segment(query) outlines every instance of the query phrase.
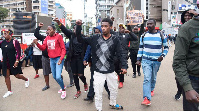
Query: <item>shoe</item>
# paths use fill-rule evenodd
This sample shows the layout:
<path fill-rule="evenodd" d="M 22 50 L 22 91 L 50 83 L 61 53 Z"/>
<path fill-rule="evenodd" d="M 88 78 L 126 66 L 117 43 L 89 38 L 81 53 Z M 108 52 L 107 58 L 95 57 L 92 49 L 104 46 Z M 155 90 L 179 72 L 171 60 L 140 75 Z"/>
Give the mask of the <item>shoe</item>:
<path fill-rule="evenodd" d="M 180 98 L 181 94 L 177 93 L 175 96 L 175 100 L 180 100 L 181 96 Z"/>
<path fill-rule="evenodd" d="M 148 97 L 145 97 L 143 102 L 140 104 L 144 105 L 148 105 L 146 106 L 151 105 L 151 102 L 146 98 Z"/>
<path fill-rule="evenodd" d="M 123 86 L 123 82 L 120 82 L 118 87 L 120 90 Z"/>
<path fill-rule="evenodd" d="M 31 66 L 33 66 L 33 63 L 28 64 Z"/>
<path fill-rule="evenodd" d="M 155 90 L 151 91 L 151 96 L 154 96 L 154 91 Z"/>
<path fill-rule="evenodd" d="M 122 109 L 123 111 L 123 106 L 117 104 L 115 105 L 110 105 L 109 103 L 110 108 L 113 109 L 118 109 L 116 110 Z"/>
<path fill-rule="evenodd" d="M 61 88 L 58 92 L 58 93 L 62 93 L 62 89 Z M 64 86 L 64 89 L 66 89 L 66 86 Z"/>
<path fill-rule="evenodd" d="M 50 86 L 46 86 L 41 90 L 44 91 L 50 88 Z"/>
<path fill-rule="evenodd" d="M 25 87 L 28 88 L 29 86 L 29 79 L 28 77 L 28 81 L 25 81 Z"/>
<path fill-rule="evenodd" d="M 25 67 L 31 67 L 29 65 L 25 65 Z"/>
<path fill-rule="evenodd" d="M 61 99 L 65 99 L 66 97 L 66 91 L 62 91 L 61 98 Z"/>
<path fill-rule="evenodd" d="M 85 92 L 89 91 L 88 90 L 88 84 L 84 85 Z"/>
<path fill-rule="evenodd" d="M 90 98 L 88 97 L 83 100 L 85 101 L 92 101 L 93 103 L 93 98 Z"/>
<path fill-rule="evenodd" d="M 34 78 L 35 79 L 39 77 L 39 75 L 37 73 Z"/>
<path fill-rule="evenodd" d="M 73 82 L 72 84 L 67 85 L 67 88 L 74 86 Z"/>
<path fill-rule="evenodd" d="M 141 76 L 141 74 L 142 73 L 138 72 L 138 76 Z"/>
<path fill-rule="evenodd" d="M 81 95 L 81 91 L 77 91 L 77 92 L 74 97 L 74 99 L 76 99 Z"/>
<path fill-rule="evenodd" d="M 136 78 L 136 73 L 135 75 L 134 73 L 132 78 Z"/>
<path fill-rule="evenodd" d="M 11 91 L 7 91 L 3 97 L 4 98 L 5 98 L 13 94 L 13 92 Z"/>

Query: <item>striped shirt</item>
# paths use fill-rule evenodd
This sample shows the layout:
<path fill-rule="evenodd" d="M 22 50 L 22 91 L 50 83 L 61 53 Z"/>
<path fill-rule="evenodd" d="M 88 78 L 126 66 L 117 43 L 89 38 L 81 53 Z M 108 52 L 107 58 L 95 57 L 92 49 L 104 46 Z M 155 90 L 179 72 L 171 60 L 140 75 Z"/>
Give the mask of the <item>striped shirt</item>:
<path fill-rule="evenodd" d="M 168 47 L 167 40 L 165 39 L 162 40 L 161 36 L 160 37 L 160 33 L 158 30 L 158 32 L 153 34 L 148 32 L 145 35 L 143 39 L 143 42 L 142 40 L 142 36 L 140 39 L 140 45 L 137 57 L 137 60 L 141 60 L 144 59 L 153 61 L 157 61 L 157 59 L 161 56 L 166 56 L 168 52 Z M 163 46 L 164 48 L 162 53 L 162 42 L 163 40 Z"/>

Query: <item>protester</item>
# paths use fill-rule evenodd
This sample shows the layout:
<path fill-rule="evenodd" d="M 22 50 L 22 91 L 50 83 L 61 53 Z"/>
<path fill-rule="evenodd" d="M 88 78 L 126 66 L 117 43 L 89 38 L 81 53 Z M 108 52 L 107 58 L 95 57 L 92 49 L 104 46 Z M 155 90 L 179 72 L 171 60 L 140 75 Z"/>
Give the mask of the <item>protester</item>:
<path fill-rule="evenodd" d="M 115 74 L 114 69 L 114 61 L 113 57 L 117 51 L 117 55 L 120 60 L 122 65 L 121 74 L 125 74 L 127 71 L 126 69 L 128 68 L 127 63 L 126 57 L 124 57 L 125 55 L 122 51 L 121 45 L 118 38 L 114 35 L 110 33 L 113 24 L 112 20 L 108 18 L 104 18 L 101 23 L 102 33 L 103 31 L 102 35 L 94 35 L 91 37 L 85 37 L 81 36 L 81 29 L 82 21 L 77 19 L 76 24 L 77 25 L 76 32 L 77 38 L 79 42 L 85 42 L 91 46 L 92 54 L 92 61 L 94 69 L 94 77 L 93 75 L 94 81 L 95 101 L 95 105 L 97 110 L 100 111 L 102 110 L 102 96 L 103 88 L 105 81 L 106 80 L 107 80 L 107 84 L 110 92 L 110 107 L 115 109 L 118 88 L 117 90 L 118 85 L 117 81 L 117 77 Z"/>
<path fill-rule="evenodd" d="M 42 45 L 41 46 L 35 38 L 34 42 L 40 50 L 45 51 L 43 50 L 47 49 L 48 55 L 50 58 L 50 64 L 51 70 L 53 77 L 60 86 L 61 88 L 61 90 L 59 90 L 59 93 L 63 93 L 61 95 L 61 99 L 65 99 L 66 97 L 66 92 L 64 86 L 63 79 L 61 77 L 62 70 L 64 62 L 64 60 L 63 60 L 66 53 L 66 51 L 64 43 L 63 38 L 60 34 L 56 33 L 55 32 L 55 26 L 51 25 L 47 27 L 47 35 L 48 35 L 44 40 Z"/>
<path fill-rule="evenodd" d="M 42 51 L 33 43 L 32 47 L 33 45 L 33 66 L 36 72 L 36 74 L 34 78 L 35 79 L 39 77 L 38 70 L 42 68 Z"/>
<path fill-rule="evenodd" d="M 161 62 L 168 52 L 168 48 L 167 41 L 168 40 L 164 39 L 163 34 L 159 31 L 155 30 L 155 27 L 156 23 L 155 19 L 149 19 L 147 22 L 148 31 L 144 33 L 142 37 L 140 39 L 140 45 L 137 57 L 137 61 L 136 64 L 140 66 L 142 62 L 142 67 L 144 75 L 143 88 L 143 99 L 142 105 L 150 105 L 151 103 L 151 96 L 154 96 L 154 92 L 156 81 L 157 73 L 161 64 Z M 164 46 L 164 50 L 163 48 Z"/>
<path fill-rule="evenodd" d="M 179 30 L 178 35 L 176 40 L 176 44 L 174 53 L 173 62 L 173 70 L 174 70 L 177 82 L 179 82 L 180 86 L 182 86 L 183 90 L 182 92 L 183 96 L 183 110 L 186 111 L 199 111 L 199 15 L 197 11 L 194 15 L 193 19 L 190 20 L 183 24 Z"/>
<path fill-rule="evenodd" d="M 85 97 L 84 101 L 93 101 L 94 96 L 95 94 L 93 85 L 94 77 L 93 79 L 94 71 L 92 60 L 91 51 L 91 47 L 92 46 L 88 45 L 85 55 L 84 60 L 83 58 L 83 63 L 86 67 L 89 63 L 89 65 L 91 73 L 91 77 L 90 82 L 89 91 L 86 98 Z M 100 35 L 102 33 L 101 26 L 98 26 L 94 28 L 94 34 L 98 34 Z M 104 85 L 106 92 L 107 90 L 108 95 L 108 99 L 110 99 L 110 92 L 107 85 L 107 81 L 106 80 Z"/>
<path fill-rule="evenodd" d="M 189 14 L 189 10 L 187 10 L 183 12 L 181 16 L 181 20 L 182 24 L 183 24 L 190 20 L 190 18 L 191 20 L 194 14 L 190 13 Z M 176 78 L 175 78 L 177 86 L 178 91 L 177 92 L 175 96 L 175 100 L 179 100 L 183 91 L 183 89 Z M 175 42 L 175 41 L 174 40 L 174 42 Z"/>
<path fill-rule="evenodd" d="M 137 41 L 137 36 L 129 31 L 130 30 L 126 30 L 126 28 L 124 24 L 120 23 L 119 26 L 119 32 L 116 33 L 116 35 L 118 38 L 120 42 L 122 49 L 123 54 L 125 55 L 124 58 L 125 56 L 127 61 L 128 59 L 128 49 L 129 51 L 128 47 L 129 41 Z M 121 66 L 120 58 L 119 60 L 115 54 L 114 60 L 115 64 L 115 71 L 118 75 L 119 81 L 119 87 L 117 88 L 121 89 L 123 86 L 124 78 L 124 74 L 120 74 Z"/>
<path fill-rule="evenodd" d="M 84 84 L 84 89 L 86 93 L 88 90 L 88 85 L 86 81 L 86 77 L 84 75 L 84 69 L 83 60 L 86 48 L 86 44 L 79 43 L 77 40 L 77 37 L 75 32 L 76 30 L 76 26 L 74 26 L 74 32 L 71 31 L 67 29 L 66 28 L 59 20 L 60 19 L 56 18 L 53 20 L 56 21 L 59 27 L 64 34 L 69 38 L 70 42 L 70 53 L 69 57 L 71 65 L 69 66 L 71 66 L 74 79 L 75 87 L 76 85 L 77 92 L 74 96 L 75 99 L 79 97 L 81 94 L 79 82 L 79 77 Z"/>
<path fill-rule="evenodd" d="M 130 41 L 130 45 L 129 49 L 131 62 L 132 64 L 133 72 L 133 76 L 131 77 L 136 78 L 136 66 L 137 66 L 137 70 L 138 76 L 141 76 L 140 67 L 141 66 L 139 66 L 135 64 L 137 60 L 137 56 L 139 48 L 140 43 L 139 45 L 140 38 L 144 31 L 144 22 L 141 24 L 140 31 L 138 31 L 138 27 L 136 25 L 133 29 L 132 32 L 136 35 L 137 35 L 138 40 L 136 41 Z M 142 16 L 143 18 L 144 21 L 144 15 Z"/>
<path fill-rule="evenodd" d="M 16 40 L 14 40 L 12 39 L 13 31 L 9 29 L 3 29 L 2 32 L 2 34 L 5 39 L 0 44 L 2 51 L 3 58 L 2 67 L 3 75 L 5 78 L 5 82 L 7 86 L 8 91 L 7 91 L 3 97 L 4 98 L 5 98 L 13 94 L 13 92 L 11 90 L 11 84 L 10 75 L 14 75 L 16 78 L 21 79 L 25 81 L 25 87 L 28 87 L 29 85 L 29 78 L 27 78 L 19 74 L 22 74 L 20 59 L 21 54 L 21 50 L 19 42 Z"/>

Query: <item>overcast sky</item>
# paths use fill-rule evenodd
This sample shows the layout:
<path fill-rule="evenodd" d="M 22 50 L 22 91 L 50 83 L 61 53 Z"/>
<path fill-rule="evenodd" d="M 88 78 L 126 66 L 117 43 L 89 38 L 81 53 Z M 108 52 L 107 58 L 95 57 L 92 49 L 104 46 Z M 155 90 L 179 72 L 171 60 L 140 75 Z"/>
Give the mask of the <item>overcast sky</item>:
<path fill-rule="evenodd" d="M 84 0 L 70 0 L 72 1 L 68 0 L 54 0 L 57 2 L 55 3 L 60 3 L 65 9 L 68 12 L 72 12 L 73 14 L 73 19 L 82 19 L 83 21 L 84 17 Z M 95 18 L 96 9 L 95 6 L 96 8 L 95 1 L 96 0 L 87 0 L 86 4 L 85 5 L 85 10 L 87 14 L 88 17 L 93 17 L 94 20 Z"/>

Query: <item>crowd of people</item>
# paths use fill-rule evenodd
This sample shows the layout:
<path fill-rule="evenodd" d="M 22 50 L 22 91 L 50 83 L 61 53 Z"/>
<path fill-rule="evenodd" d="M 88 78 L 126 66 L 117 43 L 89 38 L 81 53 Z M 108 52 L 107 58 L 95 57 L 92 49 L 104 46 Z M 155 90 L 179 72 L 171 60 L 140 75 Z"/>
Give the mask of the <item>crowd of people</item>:
<path fill-rule="evenodd" d="M 35 29 L 34 36 L 38 39 L 34 39 L 31 45 L 25 50 L 26 58 L 25 66 L 29 67 L 28 60 L 29 60 L 36 72 L 35 79 L 39 77 L 38 70 L 42 68 L 46 86 L 41 90 L 44 91 L 50 88 L 49 81 L 49 76 L 52 72 L 53 77 L 60 87 L 57 93 L 61 93 L 61 100 L 66 98 L 65 88 L 75 86 L 76 92 L 73 99 L 77 99 L 81 94 L 81 88 L 79 83 L 79 79 L 84 83 L 84 91 L 88 93 L 84 101 L 95 101 L 95 106 L 98 112 L 103 110 L 102 105 L 103 101 L 102 98 L 103 88 L 105 88 L 108 94 L 110 108 L 115 109 L 123 109 L 123 107 L 117 104 L 116 98 L 117 100 L 118 89 L 123 88 L 124 76 L 127 72 L 128 66 L 128 60 L 130 56 L 133 72 L 132 78 L 136 78 L 137 75 L 141 76 L 140 68 L 142 67 L 144 76 L 143 87 L 143 98 L 142 105 L 151 105 L 152 96 L 154 96 L 154 92 L 156 81 L 158 71 L 164 58 L 167 54 L 169 49 L 168 42 L 171 47 L 171 35 L 166 36 L 162 31 L 155 29 L 156 24 L 156 20 L 151 18 L 142 24 L 140 29 L 136 26 L 132 29 L 130 25 L 119 24 L 118 32 L 112 30 L 113 19 L 107 18 L 102 19 L 101 25 L 94 28 L 93 34 L 89 38 L 81 33 L 82 29 L 82 20 L 76 20 L 76 24 L 73 26 L 73 30 L 68 29 L 60 22 L 58 18 L 53 19 L 58 25 L 61 30 L 69 40 L 66 44 L 63 40 L 63 37 L 58 33 L 56 33 L 56 29 L 54 25 L 49 25 L 46 32 L 47 36 L 44 36 L 39 33 L 41 27 L 43 27 L 43 23 L 39 23 L 38 27 Z M 186 10 L 181 17 L 181 21 L 183 24 L 179 30 L 178 34 L 174 40 L 175 48 L 173 62 L 173 68 L 176 78 L 175 78 L 178 90 L 175 99 L 179 100 L 182 93 L 183 95 L 183 110 L 198 110 L 199 98 L 199 19 L 199 13 L 193 10 Z M 17 78 L 25 81 L 25 87 L 29 87 L 29 78 L 24 77 L 21 68 L 23 61 L 20 60 L 21 52 L 20 44 L 17 40 L 12 39 L 13 31 L 9 29 L 2 30 L 2 34 L 5 39 L 0 42 L 0 45 L 2 52 L 0 57 L 2 61 L 0 64 L 2 69 L 2 74 L 5 78 L 5 82 L 8 90 L 3 97 L 5 98 L 12 95 L 10 75 L 13 75 Z M 61 75 L 64 65 L 67 72 L 68 72 L 70 81 L 69 85 L 65 86 L 62 75 Z M 87 65 L 89 65 L 91 73 L 90 82 L 89 88 L 84 74 L 84 70 Z M 143 30 L 146 23 L 148 31 Z"/>

